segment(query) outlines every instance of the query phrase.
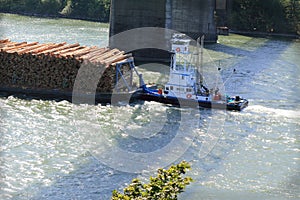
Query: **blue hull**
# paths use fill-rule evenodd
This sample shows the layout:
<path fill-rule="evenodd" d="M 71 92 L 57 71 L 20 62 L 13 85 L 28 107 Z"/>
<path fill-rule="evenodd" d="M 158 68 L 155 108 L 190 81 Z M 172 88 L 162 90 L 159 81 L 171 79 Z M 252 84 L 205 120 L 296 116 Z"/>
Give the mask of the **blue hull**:
<path fill-rule="evenodd" d="M 211 108 L 231 110 L 240 111 L 247 107 L 248 105 L 248 100 L 244 99 L 240 99 L 240 101 L 236 102 L 229 102 L 209 101 L 205 101 L 190 99 L 179 98 L 161 95 L 160 94 L 156 94 L 147 89 L 142 92 L 144 93 L 139 94 L 139 99 L 147 101 L 153 101 L 162 103 L 166 104 L 170 104 L 175 106 L 184 107 L 196 107 Z"/>

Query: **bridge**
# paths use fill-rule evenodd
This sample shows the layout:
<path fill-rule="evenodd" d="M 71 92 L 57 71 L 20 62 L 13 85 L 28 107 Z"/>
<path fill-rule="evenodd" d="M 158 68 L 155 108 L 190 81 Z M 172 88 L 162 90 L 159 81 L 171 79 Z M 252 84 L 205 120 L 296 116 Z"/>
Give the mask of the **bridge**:
<path fill-rule="evenodd" d="M 194 39 L 197 39 L 200 35 L 205 35 L 205 42 L 215 43 L 217 40 L 217 33 L 215 13 L 216 9 L 221 10 L 226 10 L 227 3 L 226 0 L 146 0 L 112 0 L 111 5 L 110 30 L 110 38 L 122 32 L 137 28 L 146 27 L 157 27 L 171 29 L 185 34 Z M 145 55 L 152 55 L 149 57 L 157 57 L 158 54 L 162 55 L 162 52 L 156 53 L 148 50 L 141 53 L 136 53 L 135 57 L 145 57 Z M 116 47 L 120 49 L 123 49 L 119 42 L 114 39 L 110 39 L 110 47 Z M 139 42 L 135 39 L 143 36 L 137 36 L 132 42 Z M 169 39 L 168 37 L 164 36 L 161 38 Z M 163 57 L 165 56 L 158 56 Z"/>

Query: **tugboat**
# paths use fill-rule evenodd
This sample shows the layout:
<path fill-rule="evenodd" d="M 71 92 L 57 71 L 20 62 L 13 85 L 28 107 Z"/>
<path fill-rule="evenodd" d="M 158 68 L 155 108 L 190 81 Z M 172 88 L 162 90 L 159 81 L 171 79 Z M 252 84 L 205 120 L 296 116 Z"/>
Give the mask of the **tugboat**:
<path fill-rule="evenodd" d="M 140 99 L 148 101 L 153 101 L 183 107 L 195 107 L 214 108 L 232 110 L 240 111 L 248 106 L 248 100 L 238 96 L 228 96 L 220 93 L 218 88 L 209 89 L 204 83 L 203 70 L 203 44 L 204 36 L 201 37 L 201 63 L 199 63 L 199 43 L 200 37 L 197 41 L 197 49 L 198 53 L 196 66 L 192 64 L 185 59 L 183 62 L 181 58 L 189 54 L 189 46 L 191 40 L 184 38 L 185 34 L 175 34 L 172 38 L 172 44 L 169 80 L 162 89 L 155 86 L 148 86 L 144 84 L 141 86 L 142 90 L 142 94 L 140 95 Z"/>

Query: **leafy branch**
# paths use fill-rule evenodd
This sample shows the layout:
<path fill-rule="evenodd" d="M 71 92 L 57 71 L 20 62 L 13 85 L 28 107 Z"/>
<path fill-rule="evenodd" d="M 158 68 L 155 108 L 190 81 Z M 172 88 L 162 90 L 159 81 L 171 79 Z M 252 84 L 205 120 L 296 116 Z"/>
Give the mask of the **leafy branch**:
<path fill-rule="evenodd" d="M 126 187 L 122 193 L 118 192 L 119 191 L 114 190 L 112 194 L 111 200 L 177 200 L 178 194 L 183 192 L 187 185 L 188 185 L 194 180 L 190 177 L 182 177 L 182 174 L 184 174 L 191 168 L 189 162 L 183 161 L 177 165 L 173 165 L 168 169 L 158 169 L 157 173 L 158 173 L 156 177 L 150 177 L 150 182 L 147 184 L 142 184 L 139 179 L 133 179 L 130 185 Z"/>

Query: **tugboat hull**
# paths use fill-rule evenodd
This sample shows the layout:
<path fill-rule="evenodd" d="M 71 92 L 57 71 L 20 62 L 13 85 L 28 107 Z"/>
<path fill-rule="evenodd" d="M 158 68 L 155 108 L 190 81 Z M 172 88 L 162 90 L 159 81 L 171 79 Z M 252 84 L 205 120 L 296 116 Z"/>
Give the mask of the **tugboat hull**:
<path fill-rule="evenodd" d="M 139 99 L 147 101 L 153 101 L 176 106 L 183 107 L 201 107 L 205 108 L 222 109 L 238 111 L 242 110 L 248 106 L 248 100 L 242 98 L 238 101 L 234 102 L 229 102 L 227 103 L 223 101 L 204 101 L 192 99 L 186 99 L 167 96 L 148 93 L 143 93 L 139 95 Z"/>

